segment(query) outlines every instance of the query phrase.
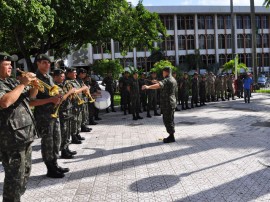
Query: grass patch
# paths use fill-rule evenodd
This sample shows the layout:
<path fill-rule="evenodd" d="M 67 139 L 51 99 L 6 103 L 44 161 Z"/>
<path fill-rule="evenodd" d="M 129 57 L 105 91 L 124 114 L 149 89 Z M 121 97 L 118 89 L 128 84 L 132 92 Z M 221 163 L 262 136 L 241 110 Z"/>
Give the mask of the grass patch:
<path fill-rule="evenodd" d="M 120 93 L 119 95 L 118 93 L 114 95 L 114 104 L 115 106 L 119 106 L 120 104 L 120 99 L 121 101 Z"/>
<path fill-rule="evenodd" d="M 257 93 L 270 93 L 270 89 L 263 89 L 259 90 L 254 91 Z"/>

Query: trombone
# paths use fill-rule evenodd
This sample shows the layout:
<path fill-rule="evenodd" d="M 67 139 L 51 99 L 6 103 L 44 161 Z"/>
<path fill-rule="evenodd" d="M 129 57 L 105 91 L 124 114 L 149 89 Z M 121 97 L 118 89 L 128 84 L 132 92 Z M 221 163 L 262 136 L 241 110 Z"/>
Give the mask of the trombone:
<path fill-rule="evenodd" d="M 59 94 L 59 87 L 57 85 L 51 86 L 43 81 L 37 78 L 35 79 L 37 80 L 39 84 L 38 85 L 38 90 L 43 93 L 45 92 L 45 88 L 48 89 L 49 93 L 50 96 L 53 97 Z M 28 73 L 24 71 L 23 71 L 18 68 L 17 67 L 17 71 L 19 71 L 24 76 Z"/>

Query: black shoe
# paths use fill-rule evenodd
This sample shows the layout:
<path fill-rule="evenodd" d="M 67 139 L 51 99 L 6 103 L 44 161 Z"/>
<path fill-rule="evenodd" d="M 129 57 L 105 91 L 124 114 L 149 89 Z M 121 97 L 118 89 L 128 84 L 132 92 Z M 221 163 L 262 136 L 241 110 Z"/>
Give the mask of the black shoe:
<path fill-rule="evenodd" d="M 161 116 L 161 114 L 160 114 L 156 112 L 155 114 L 154 112 L 154 116 Z"/>
<path fill-rule="evenodd" d="M 151 113 L 147 113 L 147 118 L 151 118 L 153 117 L 149 114 Z"/>
<path fill-rule="evenodd" d="M 142 119 L 144 118 L 138 115 L 137 118 L 138 119 Z"/>
<path fill-rule="evenodd" d="M 112 109 L 112 112 L 116 112 L 116 110 L 114 109 Z"/>
<path fill-rule="evenodd" d="M 98 123 L 94 121 L 90 121 L 89 124 L 90 125 L 97 125 Z"/>
<path fill-rule="evenodd" d="M 186 110 L 186 108 L 184 107 L 182 107 L 182 110 Z"/>
<path fill-rule="evenodd" d="M 139 119 L 135 116 L 133 116 L 133 120 L 135 120 L 135 121 Z"/>
<path fill-rule="evenodd" d="M 72 155 L 72 154 L 67 151 L 67 149 L 63 149 L 61 152 L 61 158 L 66 159 L 71 159 L 75 157 Z"/>
<path fill-rule="evenodd" d="M 45 163 L 47 168 L 47 172 L 46 176 L 52 178 L 61 178 L 65 177 L 64 173 L 59 172 L 57 167 L 58 166 L 54 165 L 54 163 L 48 162 L 50 163 Z"/>
<path fill-rule="evenodd" d="M 95 119 L 96 121 L 103 120 L 101 118 L 97 117 Z"/>
<path fill-rule="evenodd" d="M 176 111 L 180 111 L 176 106 L 175 112 Z"/>
<path fill-rule="evenodd" d="M 85 138 L 83 137 L 78 133 L 76 136 L 78 140 L 85 140 Z"/>
<path fill-rule="evenodd" d="M 84 125 L 81 127 L 81 132 L 91 132 L 91 129 L 87 127 Z"/>
<path fill-rule="evenodd" d="M 71 143 L 74 144 L 82 144 L 82 142 L 78 139 L 76 135 L 72 135 L 72 139 Z"/>
<path fill-rule="evenodd" d="M 108 109 L 106 109 L 106 113 L 110 113 Z"/>
<path fill-rule="evenodd" d="M 76 155 L 78 153 L 76 151 L 72 151 L 67 147 L 66 151 L 72 155 Z"/>
<path fill-rule="evenodd" d="M 175 142 L 175 140 L 174 136 L 170 136 L 168 137 L 163 139 L 163 142 L 166 143 L 170 143 Z"/>
<path fill-rule="evenodd" d="M 57 171 L 64 174 L 65 173 L 69 172 L 71 170 L 68 168 L 63 168 L 57 165 Z"/>
<path fill-rule="evenodd" d="M 196 107 L 200 107 L 200 105 L 196 104 Z"/>
<path fill-rule="evenodd" d="M 194 108 L 193 104 L 192 106 L 191 104 L 191 108 Z"/>
<path fill-rule="evenodd" d="M 186 107 L 186 109 L 192 109 L 190 107 Z"/>

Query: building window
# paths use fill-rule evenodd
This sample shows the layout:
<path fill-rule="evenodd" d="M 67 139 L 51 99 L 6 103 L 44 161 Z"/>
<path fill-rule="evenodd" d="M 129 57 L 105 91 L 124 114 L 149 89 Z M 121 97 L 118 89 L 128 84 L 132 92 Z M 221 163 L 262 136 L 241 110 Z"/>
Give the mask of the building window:
<path fill-rule="evenodd" d="M 243 17 L 238 15 L 237 18 L 237 29 L 243 29 Z"/>
<path fill-rule="evenodd" d="M 262 19 L 262 28 L 265 29 L 269 29 L 269 17 L 267 16 L 262 16 L 261 21 Z"/>
<path fill-rule="evenodd" d="M 186 29 L 189 30 L 193 30 L 194 28 L 194 16 L 186 16 Z"/>
<path fill-rule="evenodd" d="M 208 65 L 211 65 L 216 63 L 215 59 L 215 55 L 208 55 Z"/>
<path fill-rule="evenodd" d="M 175 50 L 175 43 L 174 36 L 170 35 L 171 36 L 167 37 L 166 42 L 167 46 L 167 50 Z"/>
<path fill-rule="evenodd" d="M 194 50 L 195 48 L 195 43 L 194 36 L 192 35 L 188 35 L 187 40 L 187 49 L 190 50 Z"/>
<path fill-rule="evenodd" d="M 159 37 L 160 39 L 157 44 L 158 48 L 161 50 L 165 50 L 165 38 L 162 36 Z"/>
<path fill-rule="evenodd" d="M 252 54 L 246 54 L 246 66 L 248 67 L 252 67 Z"/>
<path fill-rule="evenodd" d="M 146 65 L 146 61 L 145 58 L 141 57 L 137 58 L 137 68 L 145 69 Z"/>
<path fill-rule="evenodd" d="M 251 29 L 251 17 L 249 16 L 243 16 L 244 22 L 244 28 L 247 29 Z"/>
<path fill-rule="evenodd" d="M 182 35 L 179 35 L 178 38 L 178 46 L 179 50 L 186 50 L 186 37 Z"/>
<path fill-rule="evenodd" d="M 223 18 L 225 18 L 225 21 L 226 29 L 231 29 L 231 16 L 227 15 Z"/>
<path fill-rule="evenodd" d="M 93 53 L 96 54 L 101 54 L 102 53 L 101 49 L 101 45 L 94 45 L 93 48 Z"/>
<path fill-rule="evenodd" d="M 269 53 L 264 53 L 263 57 L 264 55 L 264 67 L 269 67 Z"/>
<path fill-rule="evenodd" d="M 252 48 L 252 35 L 251 34 L 248 34 L 245 36 L 246 48 Z"/>
<path fill-rule="evenodd" d="M 256 16 L 256 20 L 255 18 L 256 22 L 256 25 L 257 29 L 261 29 L 261 16 Z"/>
<path fill-rule="evenodd" d="M 175 56 L 169 56 L 168 59 L 172 64 L 173 65 L 175 66 Z"/>
<path fill-rule="evenodd" d="M 218 16 L 217 19 L 218 25 L 218 29 L 224 29 L 225 28 L 224 23 L 224 16 Z"/>
<path fill-rule="evenodd" d="M 206 16 L 206 28 L 209 29 L 214 29 L 214 23 L 213 16 Z"/>
<path fill-rule="evenodd" d="M 198 29 L 205 29 L 205 17 L 203 16 L 198 16 Z"/>
<path fill-rule="evenodd" d="M 262 66 L 262 54 L 261 53 L 257 53 L 257 66 L 260 67 Z"/>
<path fill-rule="evenodd" d="M 115 53 L 120 53 L 120 46 L 119 42 L 115 41 L 114 42 L 114 47 Z"/>
<path fill-rule="evenodd" d="M 224 54 L 220 54 L 222 55 L 219 55 L 219 63 L 220 65 L 224 65 L 226 63 L 226 59 Z"/>
<path fill-rule="evenodd" d="M 263 37 L 263 47 L 265 48 L 269 48 L 269 35 L 268 34 L 264 34 Z"/>
<path fill-rule="evenodd" d="M 206 49 L 205 38 L 205 36 L 203 35 L 199 35 L 199 49 Z"/>
<path fill-rule="evenodd" d="M 244 38 L 242 34 L 238 34 L 237 36 L 237 40 L 238 48 L 244 48 Z"/>
<path fill-rule="evenodd" d="M 186 56 L 182 55 L 180 56 L 179 57 L 179 63 L 182 64 L 186 62 Z"/>
<path fill-rule="evenodd" d="M 218 37 L 218 48 L 221 49 L 225 49 L 225 36 L 221 34 L 219 34 Z"/>
<path fill-rule="evenodd" d="M 207 49 L 215 49 L 215 44 L 214 35 L 207 35 Z"/>
<path fill-rule="evenodd" d="M 259 34 L 257 34 L 256 39 L 257 42 L 257 46 L 255 47 L 260 48 L 262 47 L 262 36 Z"/>
<path fill-rule="evenodd" d="M 162 16 L 160 17 L 162 22 L 163 22 L 165 27 L 166 27 L 167 30 L 174 30 L 174 17 L 173 15 L 169 15 L 167 16 Z"/>
<path fill-rule="evenodd" d="M 185 30 L 185 16 L 177 16 L 177 24 L 178 30 Z"/>
<path fill-rule="evenodd" d="M 245 59 L 243 54 L 238 54 L 239 62 L 240 63 L 245 63 L 244 59 Z"/>
<path fill-rule="evenodd" d="M 230 49 L 232 48 L 232 38 L 231 34 L 227 34 L 229 35 L 225 35 L 227 43 L 227 47 L 225 48 Z"/>
<path fill-rule="evenodd" d="M 232 56 L 233 55 L 230 54 L 226 55 L 226 62 L 230 62 L 228 61 L 232 60 Z"/>
<path fill-rule="evenodd" d="M 107 53 L 110 54 L 111 52 L 111 44 L 112 43 L 108 42 L 103 44 L 102 43 L 103 53 Z"/>
<path fill-rule="evenodd" d="M 206 68 L 207 66 L 207 57 L 205 55 L 201 55 L 201 58 L 202 64 L 205 66 L 201 68 Z"/>

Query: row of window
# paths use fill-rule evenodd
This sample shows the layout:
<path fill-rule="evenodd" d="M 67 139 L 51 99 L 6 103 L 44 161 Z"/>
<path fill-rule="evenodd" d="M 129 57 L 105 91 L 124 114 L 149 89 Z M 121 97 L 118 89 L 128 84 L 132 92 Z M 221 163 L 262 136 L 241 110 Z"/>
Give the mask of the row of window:
<path fill-rule="evenodd" d="M 240 48 L 252 48 L 252 35 L 250 34 L 238 34 L 237 37 L 237 47 Z M 269 48 L 269 35 L 267 34 L 257 34 L 256 39 L 256 44 L 257 48 Z"/>
<path fill-rule="evenodd" d="M 177 26 L 178 30 L 194 30 L 195 28 L 195 15 L 177 15 Z M 198 28 L 199 30 L 210 29 L 214 29 L 215 25 L 214 15 L 198 15 L 197 19 L 198 21 Z M 236 17 L 237 21 L 236 26 L 237 29 L 251 29 L 251 16 L 249 15 L 237 15 Z M 229 15 L 218 15 L 217 18 L 217 25 L 218 29 L 231 29 L 231 16 Z M 257 29 L 268 29 L 269 27 L 269 16 L 267 15 L 256 15 L 256 25 Z M 175 26 L 174 25 L 174 16 L 172 15 L 161 15 L 160 18 L 167 30 L 174 30 Z"/>

